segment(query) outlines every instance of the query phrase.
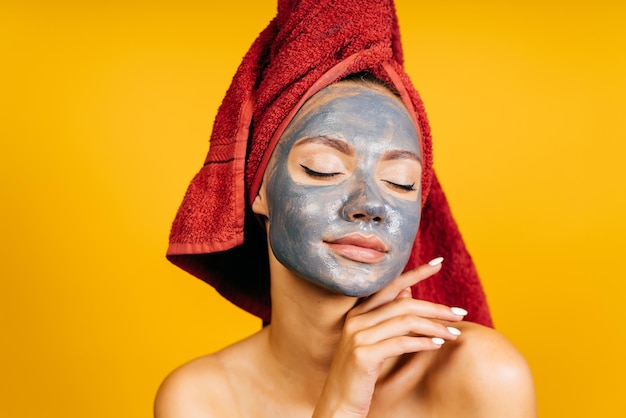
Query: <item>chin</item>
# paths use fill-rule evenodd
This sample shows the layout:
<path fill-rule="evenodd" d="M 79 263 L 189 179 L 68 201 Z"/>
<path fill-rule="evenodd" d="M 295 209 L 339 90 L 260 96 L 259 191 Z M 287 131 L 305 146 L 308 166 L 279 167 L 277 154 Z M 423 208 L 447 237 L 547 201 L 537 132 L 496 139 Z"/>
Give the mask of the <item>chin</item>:
<path fill-rule="evenodd" d="M 328 256 L 307 264 L 297 263 L 292 259 L 282 257 L 277 259 L 285 268 L 300 278 L 329 291 L 334 294 L 358 298 L 367 297 L 379 291 L 401 274 L 402 270 L 390 263 L 378 264 L 368 264 L 353 262 L 339 261 L 334 257 Z"/>
<path fill-rule="evenodd" d="M 353 278 L 348 282 L 342 282 L 342 283 L 311 280 L 309 281 L 326 288 L 332 292 L 343 296 L 360 298 L 365 297 L 369 297 L 383 288 L 390 282 L 388 281 L 377 281 L 373 282 L 368 279 L 361 278 Z"/>

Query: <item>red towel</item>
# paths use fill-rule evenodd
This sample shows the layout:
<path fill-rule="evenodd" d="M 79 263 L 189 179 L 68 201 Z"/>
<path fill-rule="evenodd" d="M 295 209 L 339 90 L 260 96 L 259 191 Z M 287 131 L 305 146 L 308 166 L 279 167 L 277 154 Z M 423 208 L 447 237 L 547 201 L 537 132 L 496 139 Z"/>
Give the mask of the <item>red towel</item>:
<path fill-rule="evenodd" d="M 432 152 L 430 130 L 422 101 L 402 67 L 403 59 L 395 8 L 392 0 L 279 0 L 277 15 L 255 41 L 241 63 L 216 117 L 205 164 L 191 182 L 172 227 L 167 257 L 173 263 L 210 284 L 235 304 L 269 322 L 270 316 L 269 274 L 265 233 L 250 211 L 250 205 L 258 191 L 267 162 L 283 130 L 306 99 L 322 88 L 351 74 L 362 72 L 371 73 L 397 90 L 415 122 L 420 136 L 423 160 L 422 195 L 423 212 L 420 227 L 407 270 L 438 256 L 446 257 L 440 274 L 413 287 L 414 297 L 465 308 L 469 311 L 468 320 L 491 326 L 491 320 L 485 296 L 472 260 L 466 249 L 445 197 L 432 169 Z"/>

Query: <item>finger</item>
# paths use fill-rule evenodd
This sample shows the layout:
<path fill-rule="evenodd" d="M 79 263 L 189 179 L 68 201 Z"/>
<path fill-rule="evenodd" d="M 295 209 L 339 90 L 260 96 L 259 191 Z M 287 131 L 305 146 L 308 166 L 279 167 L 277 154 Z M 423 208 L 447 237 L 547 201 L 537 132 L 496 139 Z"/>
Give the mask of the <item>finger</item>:
<path fill-rule="evenodd" d="M 402 317 L 406 316 L 415 317 L 452 322 L 457 322 L 462 320 L 467 312 L 459 308 L 451 308 L 445 305 L 409 298 L 398 298 L 386 304 L 359 315 L 352 315 L 347 318 L 344 326 L 348 333 L 354 333 L 381 323 L 395 317 Z"/>
<path fill-rule="evenodd" d="M 358 347 L 354 350 L 354 354 L 358 361 L 365 364 L 379 363 L 387 359 L 399 356 L 404 354 L 425 351 L 431 351 L 439 349 L 446 341 L 437 337 L 433 338 L 427 337 L 398 336 L 400 337 L 390 338 L 371 345 Z"/>
<path fill-rule="evenodd" d="M 415 336 L 435 338 L 440 338 L 446 340 L 456 340 L 461 331 L 456 328 L 447 326 L 439 322 L 412 315 L 403 315 L 391 318 L 374 326 L 359 331 L 353 334 L 351 338 L 353 346 L 371 345 L 387 339 L 403 336 Z"/>
<path fill-rule="evenodd" d="M 439 257 L 432 260 L 428 263 L 406 272 L 402 274 L 383 289 L 366 299 L 353 310 L 356 315 L 373 309 L 394 300 L 403 289 L 410 287 L 435 274 L 441 269 L 442 257 Z"/>

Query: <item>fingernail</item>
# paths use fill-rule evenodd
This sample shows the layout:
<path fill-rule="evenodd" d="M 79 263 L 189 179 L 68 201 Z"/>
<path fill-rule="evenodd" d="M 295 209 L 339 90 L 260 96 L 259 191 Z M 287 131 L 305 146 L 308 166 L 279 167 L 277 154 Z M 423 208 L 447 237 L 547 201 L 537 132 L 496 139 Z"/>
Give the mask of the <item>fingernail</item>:
<path fill-rule="evenodd" d="M 435 344 L 439 345 L 443 345 L 445 341 L 441 338 L 437 337 L 433 338 L 432 337 L 432 342 Z"/>
<path fill-rule="evenodd" d="M 452 327 L 447 327 L 448 330 L 450 334 L 457 336 L 461 335 L 461 331 L 459 329 Z"/>
<path fill-rule="evenodd" d="M 444 259 L 443 257 L 437 257 L 428 262 L 428 265 L 432 266 L 436 266 L 442 263 Z"/>
<path fill-rule="evenodd" d="M 469 313 L 464 309 L 456 307 L 452 307 L 451 309 L 452 313 L 458 316 L 465 316 Z"/>

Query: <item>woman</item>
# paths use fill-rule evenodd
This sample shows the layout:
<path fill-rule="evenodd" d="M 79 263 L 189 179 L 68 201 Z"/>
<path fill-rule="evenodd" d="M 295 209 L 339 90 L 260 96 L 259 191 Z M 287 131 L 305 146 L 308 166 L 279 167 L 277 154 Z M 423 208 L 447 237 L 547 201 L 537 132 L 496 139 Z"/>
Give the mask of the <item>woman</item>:
<path fill-rule="evenodd" d="M 393 4 L 384 2 L 280 2 L 278 16 L 261 35 L 240 67 L 216 120 L 207 164 L 193 181 L 173 227 L 169 257 L 174 262 L 213 285 L 228 298 L 263 318 L 268 325 L 256 334 L 217 353 L 189 362 L 170 375 L 160 389 L 155 406 L 156 417 L 233 416 L 288 417 L 535 416 L 532 380 L 525 361 L 509 343 L 490 328 L 464 321 L 465 310 L 411 298 L 421 292 L 417 283 L 436 274 L 443 277 L 449 264 L 455 273 L 446 277 L 453 290 L 445 293 L 440 280 L 422 292 L 430 299 L 469 302 L 484 312 L 473 319 L 490 325 L 482 292 L 472 281 L 474 271 L 453 223 L 447 218 L 447 204 L 437 197 L 438 187 L 432 172 L 430 138 L 422 104 L 403 71 Z M 257 271 L 236 271 L 244 263 L 266 264 L 270 282 L 256 278 Z M 437 258 L 416 267 L 427 253 L 441 249 L 452 265 Z M 250 205 L 241 204 L 242 180 Z M 268 240 L 253 223 L 255 216 L 263 226 Z M 303 50 L 308 59 L 296 60 Z"/>

